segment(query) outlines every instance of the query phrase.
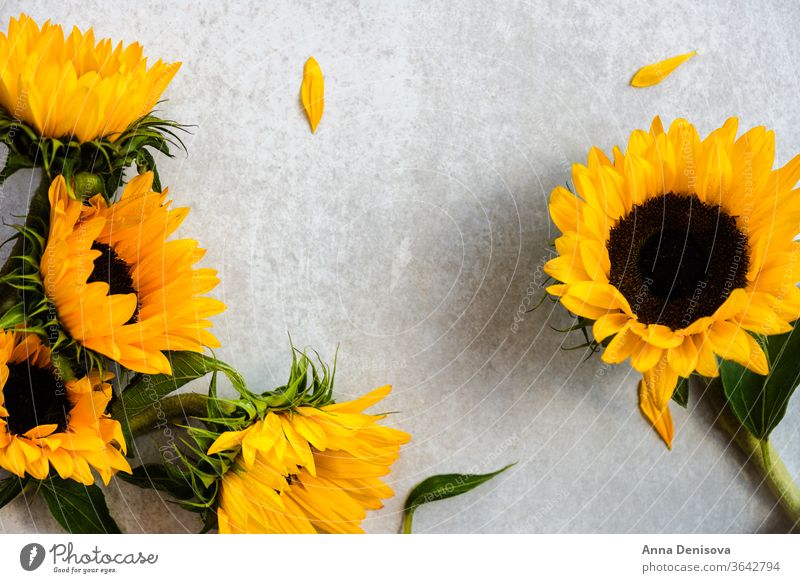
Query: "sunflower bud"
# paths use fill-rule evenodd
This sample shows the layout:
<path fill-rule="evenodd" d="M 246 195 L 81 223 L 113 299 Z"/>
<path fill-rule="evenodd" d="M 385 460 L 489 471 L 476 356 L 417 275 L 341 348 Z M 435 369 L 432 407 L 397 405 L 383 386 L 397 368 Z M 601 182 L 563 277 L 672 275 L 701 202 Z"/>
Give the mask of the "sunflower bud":
<path fill-rule="evenodd" d="M 70 193 L 74 199 L 85 201 L 97 194 L 101 194 L 105 195 L 105 185 L 103 179 L 96 174 L 85 172 L 80 172 L 74 175 L 72 193 Z"/>

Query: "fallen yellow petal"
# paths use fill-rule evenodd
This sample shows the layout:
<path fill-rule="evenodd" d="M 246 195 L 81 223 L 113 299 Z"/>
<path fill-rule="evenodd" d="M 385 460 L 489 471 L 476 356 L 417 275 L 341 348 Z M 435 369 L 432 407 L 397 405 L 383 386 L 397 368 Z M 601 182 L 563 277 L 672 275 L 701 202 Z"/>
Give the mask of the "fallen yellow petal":
<path fill-rule="evenodd" d="M 319 64 L 312 56 L 305 62 L 303 80 L 301 87 L 301 100 L 311 127 L 312 133 L 315 133 L 317 127 L 322 117 L 324 109 L 324 79 Z"/>
<path fill-rule="evenodd" d="M 647 87 L 655 85 L 659 83 L 674 71 L 678 67 L 696 54 L 696 50 L 692 52 L 676 56 L 653 64 L 647 65 L 638 70 L 633 77 L 630 82 L 633 87 Z"/>

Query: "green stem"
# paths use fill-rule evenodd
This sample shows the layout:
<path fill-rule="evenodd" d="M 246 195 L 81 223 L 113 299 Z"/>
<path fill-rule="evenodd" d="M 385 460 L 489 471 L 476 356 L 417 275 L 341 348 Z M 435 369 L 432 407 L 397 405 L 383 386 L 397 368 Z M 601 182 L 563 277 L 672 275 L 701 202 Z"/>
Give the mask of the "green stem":
<path fill-rule="evenodd" d="M 412 534 L 413 515 L 416 508 L 409 508 L 405 513 L 403 520 L 402 529 L 401 534 Z"/>
<path fill-rule="evenodd" d="M 717 420 L 720 427 L 726 431 L 751 463 L 755 466 L 791 521 L 794 529 L 800 527 L 800 488 L 783 462 L 771 442 L 767 439 L 758 439 L 742 426 L 727 404 L 721 404 Z M 715 399 L 720 406 L 719 395 Z M 718 392 L 721 393 L 721 384 Z M 717 379 L 714 383 L 720 383 Z"/>
<path fill-rule="evenodd" d="M 185 423 L 189 417 L 207 417 L 207 397 L 197 393 L 186 393 L 163 398 L 139 413 L 128 418 L 128 423 L 131 434 L 134 437 L 146 434 L 157 429 L 162 428 L 168 423 L 180 422 Z"/>

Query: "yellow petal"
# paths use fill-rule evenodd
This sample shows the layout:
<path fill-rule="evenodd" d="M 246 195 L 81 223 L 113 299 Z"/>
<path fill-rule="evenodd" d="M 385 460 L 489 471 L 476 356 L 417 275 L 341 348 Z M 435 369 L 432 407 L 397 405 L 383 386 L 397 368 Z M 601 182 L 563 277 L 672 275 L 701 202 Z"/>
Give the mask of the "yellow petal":
<path fill-rule="evenodd" d="M 693 50 L 692 52 L 676 56 L 653 64 L 647 65 L 638 70 L 631 80 L 631 86 L 640 88 L 652 86 L 658 84 L 675 70 L 679 66 L 697 53 Z"/>
<path fill-rule="evenodd" d="M 562 303 L 566 304 L 565 300 L 572 301 L 574 306 L 579 306 L 585 304 L 597 308 L 602 308 L 604 312 L 615 310 L 619 310 L 628 314 L 632 314 L 630 306 L 627 300 L 617 288 L 610 284 L 591 281 L 584 281 L 570 285 L 566 295 L 562 299 Z"/>
<path fill-rule="evenodd" d="M 207 453 L 211 455 L 228 449 L 232 449 L 240 445 L 249 431 L 226 431 L 220 435 L 210 447 Z"/>
<path fill-rule="evenodd" d="M 629 323 L 620 330 L 613 338 L 606 348 L 600 358 L 607 364 L 618 364 L 622 362 L 633 353 L 637 353 L 641 348 L 641 342 L 638 337 L 631 329 Z"/>
<path fill-rule="evenodd" d="M 696 369 L 699 357 L 699 350 L 694 341 L 692 336 L 686 336 L 680 345 L 674 347 L 668 350 L 667 355 L 669 364 L 676 373 L 683 377 L 688 378 Z"/>
<path fill-rule="evenodd" d="M 644 327 L 634 329 L 635 332 L 647 343 L 663 349 L 669 349 L 679 345 L 683 341 L 683 337 L 677 334 L 668 327 L 660 324 L 651 324 Z"/>
<path fill-rule="evenodd" d="M 317 127 L 322 117 L 324 109 L 324 79 L 319 65 L 313 57 L 309 57 L 305 64 L 303 80 L 301 87 L 301 100 L 311 127 L 312 133 L 315 133 Z"/>
<path fill-rule="evenodd" d="M 648 343 L 643 343 L 637 352 L 631 355 L 631 366 L 638 371 L 644 373 L 652 370 L 661 360 L 665 351 L 658 347 Z"/>
<path fill-rule="evenodd" d="M 631 318 L 627 314 L 617 313 L 611 313 L 600 317 L 593 323 L 593 334 L 597 342 L 602 342 L 607 338 L 618 332 L 628 323 Z"/>
<path fill-rule="evenodd" d="M 580 241 L 579 250 L 586 272 L 590 275 L 592 280 L 601 283 L 607 283 L 611 268 L 609 255 L 606 246 L 598 241 L 588 240 Z"/>
<path fill-rule="evenodd" d="M 577 226 L 581 216 L 581 207 L 584 203 L 576 196 L 564 187 L 558 186 L 552 191 L 551 195 L 549 208 L 552 219 L 557 228 L 563 233 L 577 231 Z"/>
<path fill-rule="evenodd" d="M 723 359 L 732 360 L 748 368 L 758 374 L 765 375 L 769 374 L 767 360 L 760 346 L 751 335 L 735 324 L 725 321 L 721 321 L 714 324 L 708 331 L 708 339 L 714 352 Z"/>
<path fill-rule="evenodd" d="M 663 409 L 659 409 L 655 401 L 655 396 L 652 390 L 644 379 L 640 381 L 639 392 L 639 398 L 640 410 L 645 417 L 652 425 L 669 449 L 671 449 L 674 436 L 674 427 L 669 408 L 667 405 Z"/>
<path fill-rule="evenodd" d="M 707 332 L 702 332 L 692 338 L 698 350 L 698 358 L 696 367 L 696 371 L 702 376 L 710 378 L 714 378 L 719 375 L 717 359 L 712 349 L 711 342 L 709 341 Z"/>

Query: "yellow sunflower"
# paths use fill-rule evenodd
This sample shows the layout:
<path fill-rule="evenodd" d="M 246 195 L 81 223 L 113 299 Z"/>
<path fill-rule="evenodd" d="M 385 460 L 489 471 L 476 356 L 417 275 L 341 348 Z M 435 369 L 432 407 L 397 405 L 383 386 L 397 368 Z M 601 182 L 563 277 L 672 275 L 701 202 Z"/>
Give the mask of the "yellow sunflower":
<path fill-rule="evenodd" d="M 37 336 L 11 331 L 0 331 L 0 467 L 22 477 L 27 474 L 36 479 L 46 479 L 51 467 L 64 479 L 70 479 L 89 485 L 95 483 L 91 468 L 95 469 L 106 485 L 115 471 L 132 472 L 124 456 L 126 446 L 119 422 L 110 418 L 105 411 L 113 393 L 108 382 L 114 375 L 106 372 L 102 377 L 97 373 L 65 382 L 52 365 L 50 351 Z"/>
<path fill-rule="evenodd" d="M 354 401 L 327 405 L 319 408 L 304 406 L 291 411 L 270 412 L 261 420 L 240 431 L 229 431 L 220 435 L 208 450 L 209 455 L 237 448 L 239 452 L 232 465 L 222 477 L 219 496 L 218 519 L 220 533 L 361 533 L 360 524 L 368 510 L 382 508 L 382 500 L 392 496 L 393 492 L 382 480 L 398 457 L 400 446 L 410 440 L 408 433 L 376 424 L 386 415 L 370 415 L 362 412 L 385 397 L 392 388 L 386 385 Z"/>
<path fill-rule="evenodd" d="M 23 13 L 18 19 L 11 18 L 7 34 L 0 33 L 0 105 L 13 117 L 31 125 L 40 136 L 58 138 L 74 136 L 81 142 L 88 142 L 101 137 L 107 137 L 112 140 L 133 122 L 151 111 L 179 68 L 181 63 L 165 63 L 160 60 L 148 68 L 141 45 L 135 43 L 125 46 L 120 42 L 114 47 L 110 39 L 95 40 L 93 30 L 84 33 L 74 27 L 67 38 L 62 28 L 47 21 L 41 27 Z"/>
<path fill-rule="evenodd" d="M 592 321 L 593 338 L 606 346 L 601 358 L 608 363 L 620 363 L 630 357 L 631 366 L 643 374 L 639 387 L 640 409 L 670 447 L 674 432 L 668 404 L 678 381 L 696 372 L 707 377 L 718 376 L 717 358 L 735 361 L 762 375 L 768 372 L 767 358 L 755 336 L 787 333 L 800 314 L 800 252 L 794 238 L 800 230 L 800 193 L 793 189 L 800 178 L 800 155 L 781 168 L 774 170 L 774 134 L 759 126 L 736 138 L 738 119 L 732 118 L 702 141 L 693 125 L 680 118 L 665 132 L 659 119 L 655 118 L 649 131 L 637 130 L 631 134 L 626 152 L 613 148 L 613 162 L 599 149 L 591 148 L 587 165 L 573 165 L 575 194 L 559 186 L 551 193 L 550 214 L 562 235 L 555 241 L 558 256 L 547 263 L 544 270 L 559 283 L 548 288 L 570 312 Z"/>
<path fill-rule="evenodd" d="M 50 211 L 49 234 L 41 260 L 40 271 L 46 295 L 55 307 L 59 322 L 74 341 L 135 371 L 146 373 L 171 373 L 171 366 L 163 351 L 172 350 L 202 352 L 204 347 L 216 347 L 220 344 L 207 329 L 212 325 L 208 318 L 224 310 L 226 306 L 217 300 L 201 296 L 219 284 L 215 269 L 193 269 L 205 252 L 194 239 L 167 240 L 187 215 L 188 209 L 169 209 L 166 190 L 162 193 L 152 191 L 153 174 L 149 172 L 132 179 L 126 186 L 119 201 L 109 205 L 101 195 L 95 195 L 86 205 L 69 197 L 64 177 L 57 177 L 49 189 Z"/>

